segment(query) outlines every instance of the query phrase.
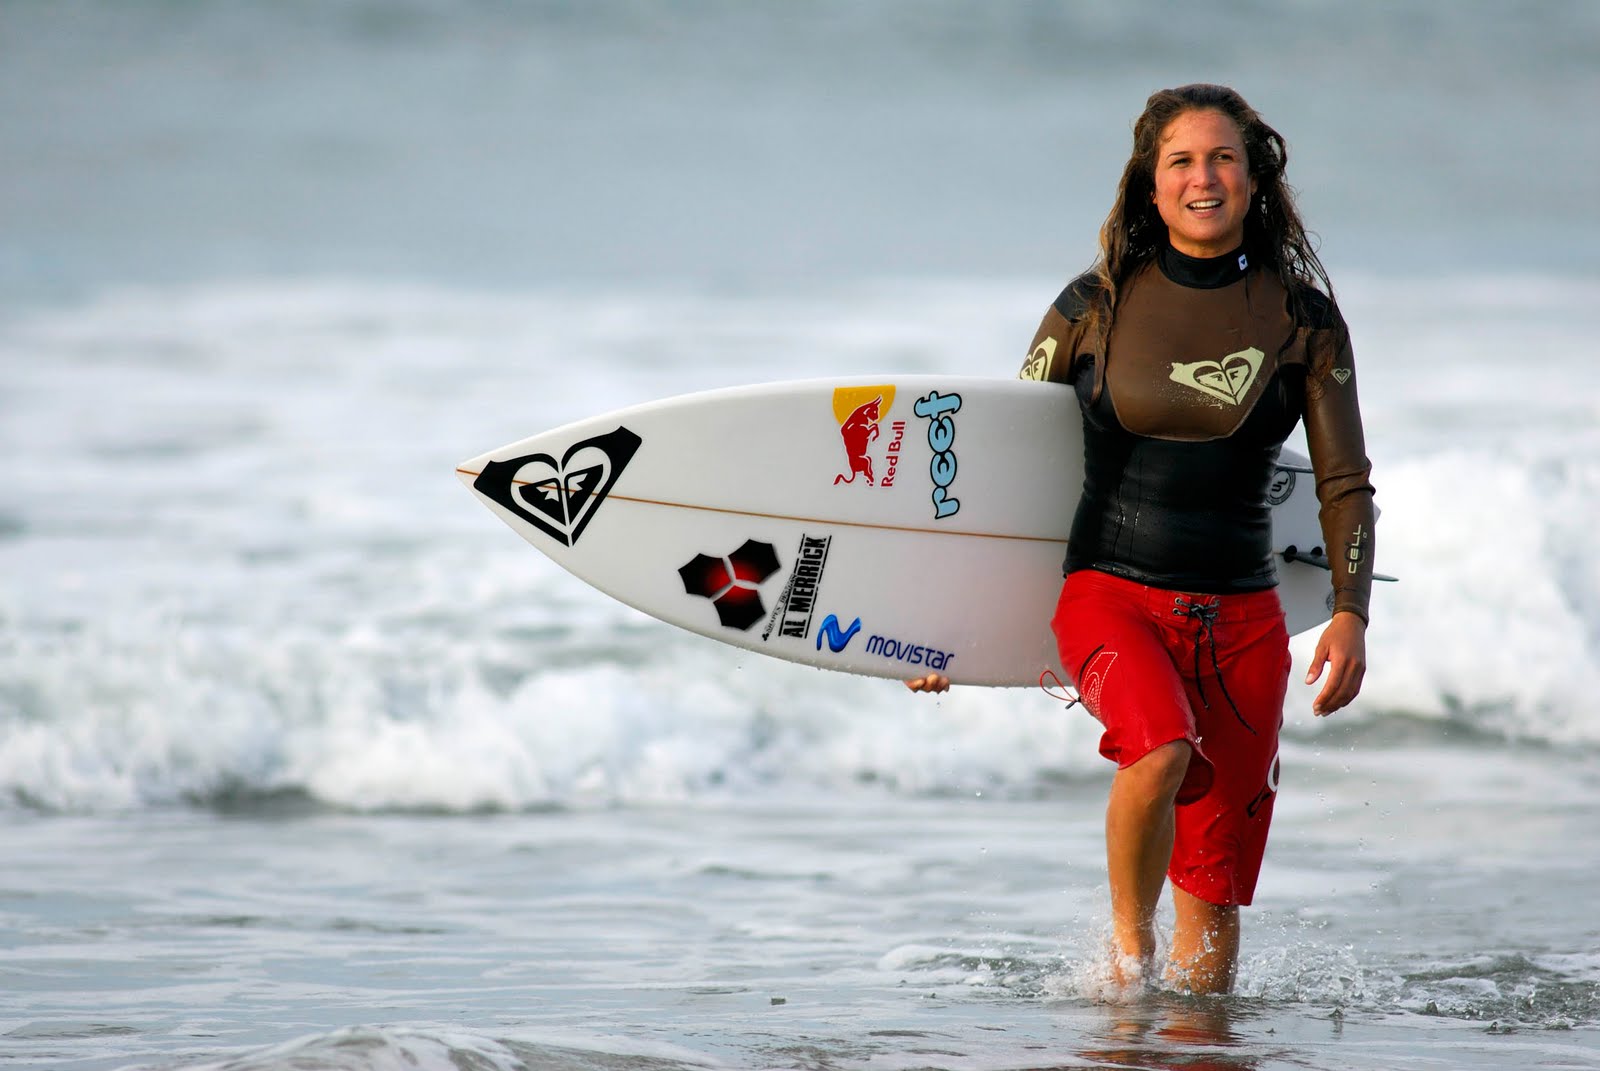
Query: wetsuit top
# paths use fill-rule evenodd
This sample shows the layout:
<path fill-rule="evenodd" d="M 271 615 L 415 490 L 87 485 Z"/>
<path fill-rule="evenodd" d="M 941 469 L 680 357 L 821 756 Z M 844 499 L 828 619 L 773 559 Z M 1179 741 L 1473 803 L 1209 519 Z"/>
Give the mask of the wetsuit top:
<path fill-rule="evenodd" d="M 1334 302 L 1310 287 L 1302 293 L 1307 315 L 1296 323 L 1285 287 L 1273 274 L 1251 267 L 1244 249 L 1219 258 L 1196 259 L 1166 247 L 1123 283 L 1107 340 L 1085 322 L 1097 285 L 1088 274 L 1070 284 L 1046 313 L 1020 375 L 1073 385 L 1083 413 L 1085 479 L 1069 540 L 1065 571 L 1093 568 L 1161 588 L 1223 594 L 1267 589 L 1277 584 L 1267 493 L 1281 445 L 1298 421 L 1304 418 L 1334 588 L 1334 612 L 1351 611 L 1367 619 L 1372 570 L 1374 507 L 1347 332 Z"/>

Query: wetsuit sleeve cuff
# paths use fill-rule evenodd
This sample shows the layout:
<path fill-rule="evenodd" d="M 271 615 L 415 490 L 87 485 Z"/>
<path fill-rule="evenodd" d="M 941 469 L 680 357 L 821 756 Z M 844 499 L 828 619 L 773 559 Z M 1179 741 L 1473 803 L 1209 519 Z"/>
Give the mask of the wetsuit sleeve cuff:
<path fill-rule="evenodd" d="M 1346 612 L 1352 613 L 1361 619 L 1365 625 L 1370 625 L 1370 618 L 1366 608 L 1356 605 L 1342 605 L 1336 604 L 1331 613 L 1335 614 Z"/>

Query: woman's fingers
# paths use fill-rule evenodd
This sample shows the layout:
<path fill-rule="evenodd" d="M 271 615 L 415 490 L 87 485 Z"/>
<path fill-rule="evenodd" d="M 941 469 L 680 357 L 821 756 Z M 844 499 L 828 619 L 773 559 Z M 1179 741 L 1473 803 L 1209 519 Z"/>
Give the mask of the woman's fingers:
<path fill-rule="evenodd" d="M 1365 671 L 1365 622 L 1352 612 L 1337 613 L 1319 638 L 1306 678 L 1308 684 L 1313 683 L 1327 670 L 1329 676 L 1313 703 L 1313 713 L 1318 716 L 1330 714 L 1351 702 L 1359 693 Z"/>
<path fill-rule="evenodd" d="M 1330 714 L 1347 705 L 1359 694 L 1365 671 L 1364 660 L 1339 653 L 1329 658 L 1330 673 L 1323 688 L 1314 701 L 1313 712 L 1320 717 Z"/>

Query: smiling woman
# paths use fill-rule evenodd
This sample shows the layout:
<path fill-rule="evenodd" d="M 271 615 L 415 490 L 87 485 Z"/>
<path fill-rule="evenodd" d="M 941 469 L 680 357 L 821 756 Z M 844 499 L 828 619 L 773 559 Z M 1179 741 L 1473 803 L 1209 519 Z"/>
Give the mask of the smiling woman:
<path fill-rule="evenodd" d="M 1347 331 L 1283 178 L 1287 153 L 1283 140 L 1233 89 L 1193 84 L 1152 95 L 1134 128 L 1134 146 L 1101 238 L 1098 264 L 1066 288 L 1043 319 L 1020 374 L 1073 386 L 1083 415 L 1085 476 L 1064 565 L 1066 579 L 1052 624 L 1062 663 L 1087 709 L 1104 725 L 1099 752 L 1117 764 L 1105 822 L 1118 976 L 1129 985 L 1143 984 L 1155 950 L 1153 915 L 1168 878 L 1177 910 L 1168 979 L 1199 992 L 1231 988 L 1239 946 L 1239 908 L 1253 899 L 1279 783 L 1277 744 L 1291 663 L 1270 534 L 1268 487 L 1282 443 L 1303 417 L 1321 506 L 1322 540 L 1338 564 L 1331 573 L 1333 617 L 1317 645 L 1306 680 L 1329 676 L 1312 709 L 1322 716 L 1353 700 L 1362 682 L 1375 514 Z M 948 681 L 936 673 L 907 683 L 914 691 L 943 691 Z"/>
<path fill-rule="evenodd" d="M 1130 980 L 1142 975 L 1155 947 L 1152 922 L 1165 877 L 1171 879 L 1177 916 L 1170 971 L 1180 983 L 1202 991 L 1230 988 L 1238 954 L 1239 908 L 1253 899 L 1278 784 L 1277 743 L 1290 664 L 1272 552 L 1262 545 L 1268 486 L 1281 444 L 1303 416 L 1316 480 L 1325 544 L 1343 567 L 1332 573 L 1334 615 L 1313 653 L 1308 682 L 1330 670 L 1313 712 L 1327 715 L 1354 699 L 1362 680 L 1375 512 L 1346 329 L 1283 178 L 1287 152 L 1282 138 L 1231 88 L 1195 85 L 1155 93 L 1135 125 L 1133 150 L 1101 238 L 1101 261 L 1057 298 L 1036 335 L 1024 373 L 1073 385 L 1084 414 L 1086 476 L 1065 562 L 1067 578 L 1054 622 L 1063 664 L 1105 730 L 1099 751 L 1118 765 L 1107 813 L 1107 849 L 1116 942 Z"/>
<path fill-rule="evenodd" d="M 1245 220 L 1257 185 L 1250 174 L 1243 136 L 1236 122 L 1221 112 L 1210 110 L 1190 110 L 1177 115 L 1163 132 L 1152 200 L 1168 230 L 1168 238 L 1173 248 L 1193 258 L 1218 257 L 1243 244 Z"/>

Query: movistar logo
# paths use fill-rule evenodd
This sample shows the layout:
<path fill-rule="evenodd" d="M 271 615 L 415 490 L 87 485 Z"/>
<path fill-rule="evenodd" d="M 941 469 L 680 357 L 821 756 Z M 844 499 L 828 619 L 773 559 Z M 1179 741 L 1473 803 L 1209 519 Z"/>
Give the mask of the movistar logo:
<path fill-rule="evenodd" d="M 820 651 L 825 640 L 833 653 L 841 653 L 861 627 L 861 621 L 858 616 L 847 629 L 841 630 L 837 616 L 829 613 L 823 621 L 816 639 L 816 649 Z"/>

